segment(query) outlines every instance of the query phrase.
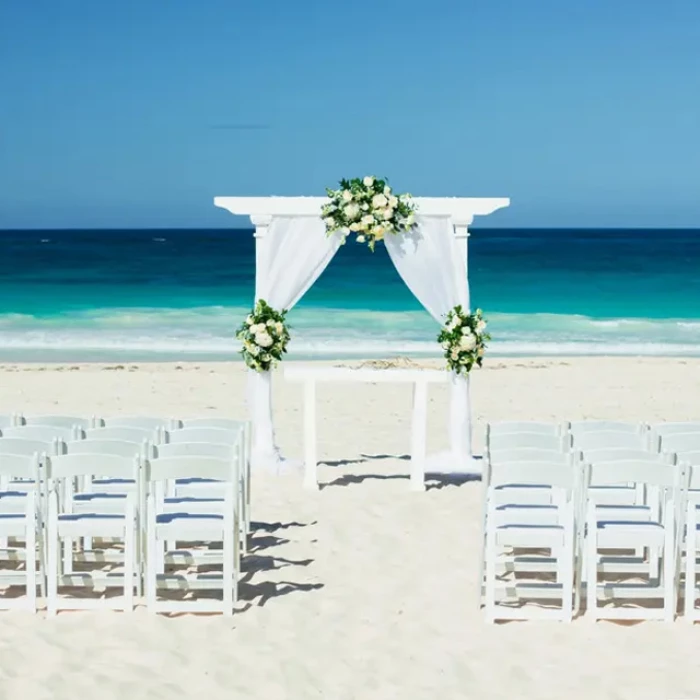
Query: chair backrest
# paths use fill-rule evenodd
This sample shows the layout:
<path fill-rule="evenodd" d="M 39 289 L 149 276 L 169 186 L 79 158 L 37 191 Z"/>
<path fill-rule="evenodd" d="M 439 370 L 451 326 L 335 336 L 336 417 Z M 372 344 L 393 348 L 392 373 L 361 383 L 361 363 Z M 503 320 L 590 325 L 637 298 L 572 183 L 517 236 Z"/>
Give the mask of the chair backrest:
<path fill-rule="evenodd" d="M 67 441 L 76 438 L 76 432 L 74 428 L 57 426 L 37 426 L 18 426 L 1 429 L 2 439 L 9 438 L 17 438 L 29 440 L 33 440 L 48 443 L 52 443 L 57 439 Z"/>
<path fill-rule="evenodd" d="M 681 452 L 676 453 L 677 458 L 678 462 L 682 462 L 688 465 L 695 467 L 700 467 L 700 450 L 697 451 Z M 700 472 L 700 468 L 698 471 Z"/>
<path fill-rule="evenodd" d="M 63 453 L 68 455 L 75 454 L 108 455 L 118 456 L 126 458 L 141 457 L 147 457 L 149 453 L 149 445 L 148 441 L 134 442 L 111 439 L 85 439 L 66 443 L 63 444 Z"/>
<path fill-rule="evenodd" d="M 664 436 L 679 433 L 691 433 L 700 432 L 700 422 L 669 422 L 665 423 L 651 424 L 651 430 L 655 435 Z"/>
<path fill-rule="evenodd" d="M 87 440 L 114 440 L 135 443 L 142 443 L 146 440 L 153 442 L 158 442 L 160 434 L 158 430 L 154 430 L 149 428 L 127 427 L 101 427 L 83 431 L 83 437 Z"/>
<path fill-rule="evenodd" d="M 161 429 L 167 429 L 170 423 L 169 419 L 145 416 L 116 416 L 98 419 L 96 422 L 96 427 L 113 427 L 138 428 L 154 430 Z"/>
<path fill-rule="evenodd" d="M 92 427 L 93 422 L 93 418 L 87 418 L 71 416 L 46 415 L 42 416 L 21 416 L 21 426 L 42 426 L 68 428 L 72 428 L 76 426 L 80 428 L 85 429 Z"/>
<path fill-rule="evenodd" d="M 184 428 L 177 430 L 171 430 L 165 434 L 165 443 L 194 442 L 201 443 L 224 444 L 231 445 L 236 444 L 243 439 L 244 433 L 244 423 L 241 427 L 234 429 L 210 428 Z"/>
<path fill-rule="evenodd" d="M 164 481 L 173 479 L 194 478 L 211 479 L 224 482 L 237 483 L 237 467 L 234 459 L 224 459 L 208 456 L 185 455 L 187 456 L 171 456 L 147 460 L 145 464 L 146 480 L 151 482 Z"/>
<path fill-rule="evenodd" d="M 154 447 L 154 456 L 159 459 L 170 457 L 196 456 L 205 457 L 214 457 L 219 459 L 230 460 L 236 458 L 236 450 L 235 446 L 224 444 L 205 443 L 193 442 L 185 442 L 181 443 L 176 443 L 162 444 Z"/>
<path fill-rule="evenodd" d="M 40 461 L 44 457 L 38 452 L 27 454 L 10 454 L 0 453 L 0 477 L 7 477 L 33 480 L 38 483 L 38 479 Z M 3 478 L 3 489 L 7 482 Z"/>
<path fill-rule="evenodd" d="M 537 462 L 564 465 L 571 464 L 575 459 L 576 455 L 575 453 L 533 448 L 514 448 L 506 450 L 498 450 L 486 453 L 486 460 L 493 464 L 520 462 Z"/>
<path fill-rule="evenodd" d="M 658 461 L 654 462 L 638 460 L 618 460 L 620 461 L 598 462 L 590 465 L 590 472 L 591 484 L 596 486 L 642 484 L 673 488 L 681 485 L 687 476 L 687 470 L 686 466 L 664 464 Z"/>
<path fill-rule="evenodd" d="M 521 486 L 547 486 L 569 490 L 573 490 L 577 484 L 577 476 L 579 469 L 579 465 L 559 465 L 546 462 L 533 461 L 529 462 L 513 462 L 490 465 L 489 474 L 489 488 L 494 489 L 504 486 L 516 485 Z"/>
<path fill-rule="evenodd" d="M 664 435 L 660 437 L 660 450 L 664 452 L 671 453 L 698 451 L 700 450 L 700 432 L 693 432 L 689 433 L 675 433 Z"/>
<path fill-rule="evenodd" d="M 96 474 L 113 478 L 135 479 L 138 475 L 140 460 L 137 456 L 125 457 L 120 455 L 96 453 L 77 453 L 55 456 L 51 456 L 46 459 L 47 477 L 51 480 L 81 476 L 90 476 Z"/>
<path fill-rule="evenodd" d="M 18 424 L 18 417 L 14 415 L 0 415 L 0 429 L 13 426 Z"/>
<path fill-rule="evenodd" d="M 586 433 L 596 432 L 597 433 L 610 431 L 637 434 L 641 434 L 647 432 L 647 427 L 642 423 L 605 420 L 591 420 L 589 421 L 572 421 L 570 424 L 570 431 L 576 436 Z"/>
<path fill-rule="evenodd" d="M 512 433 L 490 433 L 487 440 L 487 449 L 492 455 L 498 451 L 525 448 L 550 450 L 560 452 L 564 452 L 568 450 L 571 444 L 571 438 L 568 434 L 561 436 L 553 434 L 537 433 L 514 432 Z"/>
<path fill-rule="evenodd" d="M 36 454 L 55 452 L 54 447 L 54 441 L 47 442 L 20 438 L 0 438 L 0 456 L 16 455 L 23 456 L 30 456 Z"/>
<path fill-rule="evenodd" d="M 613 448 L 592 449 L 583 451 L 583 457 L 586 462 L 592 464 L 601 462 L 628 461 L 632 460 L 653 463 L 661 463 L 672 464 L 674 460 L 668 455 L 660 455 L 659 453 L 637 448 L 636 449 L 611 447 Z"/>
<path fill-rule="evenodd" d="M 199 418 L 189 418 L 172 421 L 173 428 L 178 429 L 203 428 L 214 428 L 230 430 L 237 430 L 245 427 L 247 421 L 224 418 L 210 417 L 203 417 Z"/>
<path fill-rule="evenodd" d="M 575 449 L 585 452 L 591 450 L 613 448 L 643 450 L 648 449 L 649 445 L 648 435 L 644 433 L 638 433 L 627 431 L 605 430 L 607 431 L 585 431 L 578 434 L 574 434 L 573 444 Z"/>
<path fill-rule="evenodd" d="M 488 423 L 486 427 L 487 436 L 514 433 L 535 433 L 558 436 L 568 431 L 568 423 L 553 423 L 530 421 L 501 421 L 503 422 Z"/>

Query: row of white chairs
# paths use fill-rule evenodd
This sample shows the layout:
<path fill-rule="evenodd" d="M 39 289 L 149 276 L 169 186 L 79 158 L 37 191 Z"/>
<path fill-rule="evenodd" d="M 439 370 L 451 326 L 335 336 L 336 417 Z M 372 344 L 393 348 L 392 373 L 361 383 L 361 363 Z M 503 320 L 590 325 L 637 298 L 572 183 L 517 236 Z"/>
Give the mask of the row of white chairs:
<path fill-rule="evenodd" d="M 700 617 L 694 606 L 697 595 L 695 546 L 696 504 L 700 499 L 700 432 L 691 432 L 698 424 L 669 424 L 658 426 L 600 423 L 576 430 L 575 424 L 517 424 L 489 426 L 484 484 L 482 557 L 479 572 L 480 603 L 484 600 L 487 619 L 528 619 L 534 617 L 554 617 L 568 620 L 579 609 L 581 590 L 586 589 L 587 616 L 594 618 L 650 618 L 673 619 L 679 594 L 685 596 L 685 615 L 688 620 Z M 561 606 L 557 609 L 497 605 L 497 588 L 504 595 L 516 598 L 560 596 Z M 618 607 L 601 607 L 600 595 L 606 600 L 625 598 L 664 598 L 663 609 Z M 502 580 L 502 573 L 539 575 L 554 572 L 558 584 Z M 599 575 L 644 575 L 649 581 L 644 586 L 601 582 Z M 662 441 L 627 442 L 610 437 L 626 434 L 634 437 L 657 435 Z M 634 550 L 634 556 L 601 556 L 600 550 L 626 548 Z M 690 553 L 685 560 L 685 586 L 679 591 L 680 553 L 686 549 Z M 552 551 L 549 557 L 521 555 L 518 551 L 544 547 Z M 532 436 L 539 434 L 557 438 L 555 442 L 533 446 Z M 570 443 L 562 445 L 558 437 L 573 436 Z M 684 448 L 668 453 L 670 447 Z"/>
<path fill-rule="evenodd" d="M 61 609 L 81 609 L 104 606 L 130 609 L 145 585 L 147 607 L 154 611 L 193 609 L 232 612 L 239 567 L 240 548 L 249 527 L 249 481 L 243 478 L 248 468 L 249 432 L 246 423 L 217 423 L 222 426 L 151 430 L 136 427 L 88 428 L 38 425 L 10 426 L 0 438 L 0 535 L 5 543 L 13 537 L 15 546 L 6 550 L 6 559 L 24 559 L 24 599 L 1 598 L 0 607 L 37 608 L 36 587 L 40 588 L 50 615 Z M 159 601 L 156 594 L 161 587 L 182 589 L 223 588 L 222 601 Z M 58 597 L 60 585 L 122 588 L 122 598 Z M 222 576 L 203 574 L 165 576 L 165 565 L 181 562 L 198 565 L 222 565 Z M 123 571 L 75 572 L 75 563 L 122 563 Z M 221 541 L 222 550 L 176 550 L 178 541 Z M 93 538 L 120 539 L 124 549 L 93 550 Z M 22 572 L 3 572 L 3 584 L 16 584 Z M 17 549 L 16 542 L 24 540 L 24 547 Z"/>

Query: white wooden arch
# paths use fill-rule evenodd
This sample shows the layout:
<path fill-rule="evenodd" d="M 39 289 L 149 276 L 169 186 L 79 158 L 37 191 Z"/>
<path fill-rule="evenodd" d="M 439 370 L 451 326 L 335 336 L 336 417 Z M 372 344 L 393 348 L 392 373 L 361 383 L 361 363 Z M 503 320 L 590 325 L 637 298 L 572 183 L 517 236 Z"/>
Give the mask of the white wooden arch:
<path fill-rule="evenodd" d="M 321 207 L 328 201 L 326 197 L 231 197 L 221 196 L 213 198 L 215 206 L 225 209 L 234 215 L 247 216 L 255 227 L 256 251 L 256 282 L 255 299 L 260 296 L 260 271 L 267 269 L 267 255 L 266 236 L 269 227 L 275 217 L 320 217 Z M 468 246 L 469 228 L 475 217 L 488 215 L 511 204 L 509 198 L 417 198 L 414 199 L 420 216 L 449 218 L 456 241 L 457 249 L 468 265 Z M 467 412 L 466 429 L 457 431 L 467 443 L 458 453 L 467 459 L 452 459 L 454 452 L 447 451 L 446 458 L 439 456 L 434 463 L 448 467 L 450 463 L 461 463 L 455 471 L 477 470 L 472 458 L 471 443 L 471 413 L 467 378 L 464 401 L 459 413 Z M 468 266 L 464 299 L 469 300 Z M 447 467 L 444 471 L 453 471 Z"/>

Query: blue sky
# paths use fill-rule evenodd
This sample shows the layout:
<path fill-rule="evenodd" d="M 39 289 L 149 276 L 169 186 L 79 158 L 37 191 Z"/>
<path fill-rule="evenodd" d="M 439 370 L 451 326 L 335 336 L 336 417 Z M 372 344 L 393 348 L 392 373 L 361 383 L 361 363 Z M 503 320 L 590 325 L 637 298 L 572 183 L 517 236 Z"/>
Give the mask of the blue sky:
<path fill-rule="evenodd" d="M 512 207 L 474 223 L 497 226 L 700 226 L 700 0 L 429 0 L 334 3 L 323 0 L 131 0 L 0 0 L 0 227 L 169 227 L 230 226 L 241 222 L 211 205 L 214 195 L 316 195 L 343 176 L 387 175 L 395 189 L 425 196 L 511 196 Z"/>

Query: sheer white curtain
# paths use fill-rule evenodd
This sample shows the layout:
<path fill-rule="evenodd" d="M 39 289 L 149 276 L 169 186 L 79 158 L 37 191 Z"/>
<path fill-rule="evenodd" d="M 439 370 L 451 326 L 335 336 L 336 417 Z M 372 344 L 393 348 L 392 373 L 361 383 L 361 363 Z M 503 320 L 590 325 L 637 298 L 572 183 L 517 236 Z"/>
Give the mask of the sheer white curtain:
<path fill-rule="evenodd" d="M 454 236 L 451 219 L 442 217 L 418 217 L 414 229 L 404 234 L 386 237 L 385 242 L 390 257 L 400 275 L 413 294 L 439 324 L 444 325 L 446 315 L 457 303 L 469 310 L 469 297 L 466 257 L 462 256 Z M 468 376 L 460 376 L 453 372 L 451 376 L 451 391 L 449 421 L 450 450 L 429 457 L 426 467 L 429 471 L 442 472 L 470 472 L 475 470 L 471 452 L 471 423 Z"/>
<path fill-rule="evenodd" d="M 256 244 L 259 248 L 256 258 L 256 299 L 263 299 L 276 310 L 291 309 L 316 281 L 337 251 L 342 239 L 337 235 L 327 237 L 324 223 L 317 217 L 280 217 L 273 219 L 265 235 L 256 238 Z M 253 430 L 252 463 L 254 468 L 279 469 L 285 464 L 275 443 L 272 414 L 271 373 L 249 370 L 248 397 Z"/>

